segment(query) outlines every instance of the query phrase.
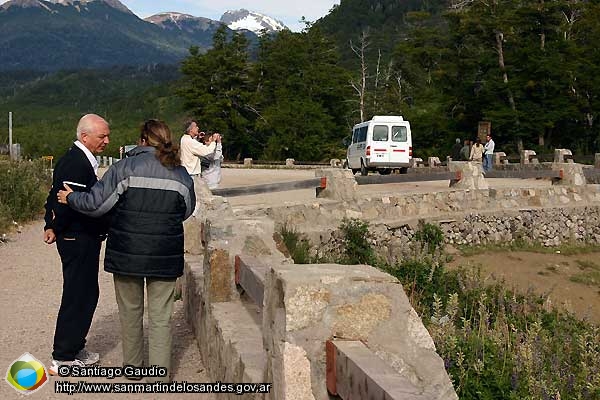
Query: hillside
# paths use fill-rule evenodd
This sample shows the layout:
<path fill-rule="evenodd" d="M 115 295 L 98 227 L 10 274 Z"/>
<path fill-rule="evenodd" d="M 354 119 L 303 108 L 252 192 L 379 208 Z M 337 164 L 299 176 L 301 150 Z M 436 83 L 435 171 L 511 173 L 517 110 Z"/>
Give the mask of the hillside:
<path fill-rule="evenodd" d="M 0 126 L 7 127 L 8 111 L 13 111 L 13 140 L 22 144 L 24 154 L 32 156 L 51 155 L 60 156 L 74 139 L 77 120 L 85 113 L 97 113 L 105 117 L 111 125 L 111 143 L 106 151 L 106 155 L 118 156 L 118 146 L 135 142 L 139 132 L 139 125 L 147 118 L 163 118 L 172 128 L 176 137 L 180 131 L 180 124 L 184 118 L 180 102 L 173 94 L 174 81 L 179 77 L 176 66 L 158 66 L 154 67 L 116 67 L 107 69 L 79 71 L 65 71 L 38 76 L 37 79 L 14 87 L 11 94 L 0 98 Z M 0 143 L 8 143 L 7 130 L 0 129 Z"/>
<path fill-rule="evenodd" d="M 0 69 L 7 70 L 33 69 L 38 70 L 51 70 L 85 68 L 98 68 L 119 65 L 141 65 L 155 63 L 174 63 L 185 56 L 192 42 L 189 38 L 181 37 L 142 20 L 133 14 L 103 1 L 95 1 L 81 4 L 77 1 L 66 5 L 37 0 L 38 6 L 24 6 L 21 0 L 14 0 L 0 6 L 0 57 L 3 61 Z"/>

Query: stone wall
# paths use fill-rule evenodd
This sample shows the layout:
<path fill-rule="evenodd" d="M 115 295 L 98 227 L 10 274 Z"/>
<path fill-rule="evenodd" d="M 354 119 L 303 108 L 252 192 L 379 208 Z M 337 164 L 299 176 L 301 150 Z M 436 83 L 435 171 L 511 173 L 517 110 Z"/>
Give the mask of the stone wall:
<path fill-rule="evenodd" d="M 397 279 L 371 266 L 326 264 L 296 265 L 281 253 L 274 239 L 276 230 L 274 221 L 263 215 L 239 217 L 214 207 L 214 198 L 205 208 L 207 220 L 195 218 L 186 223 L 186 234 L 202 242 L 202 250 L 198 252 L 198 243 L 187 243 L 187 249 L 196 252 L 186 254 L 186 266 L 182 285 L 186 317 L 190 322 L 210 378 L 224 382 L 269 382 L 273 384 L 270 394 L 222 395 L 226 399 L 327 400 L 325 346 L 327 339 L 363 340 L 375 359 L 386 364 L 396 372 L 406 391 L 433 400 L 453 400 L 457 398 L 441 358 L 437 355 L 433 341 L 405 295 L 402 286 Z M 263 282 L 264 304 L 255 304 L 235 283 L 241 261 L 259 263 L 264 276 L 255 278 Z"/>
<path fill-rule="evenodd" d="M 501 214 L 491 213 L 479 213 L 465 214 L 451 218 L 425 218 L 420 221 L 439 225 L 444 235 L 444 243 L 454 245 L 508 244 L 517 240 L 532 244 L 540 244 L 544 246 L 557 246 L 565 243 L 588 244 L 600 244 L 600 206 L 521 210 L 512 212 L 506 211 Z M 370 241 L 378 254 L 392 264 L 402 259 L 413 255 L 412 240 L 418 226 L 419 220 L 412 219 L 402 222 L 372 224 L 369 228 L 372 237 Z M 335 228 L 317 237 L 312 234 L 312 255 L 322 257 L 330 256 L 335 259 L 343 243 L 342 233 Z"/>
<path fill-rule="evenodd" d="M 451 218 L 465 214 L 474 213 L 491 212 L 498 215 L 523 209 L 578 207 L 587 206 L 600 206 L 600 185 L 587 185 L 576 187 L 559 186 L 528 188 L 505 188 L 478 190 L 453 190 L 431 193 L 399 193 L 360 198 L 353 201 L 316 201 L 311 204 L 289 205 L 258 208 L 253 210 L 245 209 L 244 214 L 256 217 L 267 216 L 280 226 L 284 224 L 312 236 L 338 227 L 344 218 L 358 218 L 373 224 L 391 224 L 423 218 L 429 219 L 438 217 Z"/>

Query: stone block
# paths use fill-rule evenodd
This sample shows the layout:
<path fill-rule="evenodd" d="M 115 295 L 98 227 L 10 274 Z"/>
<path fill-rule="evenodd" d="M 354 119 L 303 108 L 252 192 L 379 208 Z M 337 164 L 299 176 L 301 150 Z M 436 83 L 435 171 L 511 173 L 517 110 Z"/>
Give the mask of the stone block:
<path fill-rule="evenodd" d="M 532 150 L 522 150 L 520 156 L 520 162 L 522 165 L 535 164 L 539 164 L 539 162 L 536 156 L 536 152 Z"/>
<path fill-rule="evenodd" d="M 289 380 L 285 374 L 287 370 L 284 344 L 289 343 L 300 347 L 305 351 L 309 364 L 298 361 L 293 366 L 299 376 L 310 376 L 312 395 L 318 399 L 328 398 L 326 387 L 325 342 L 333 337 L 351 340 L 362 340 L 401 377 L 408 380 L 420 390 L 431 394 L 430 399 L 457 399 L 441 358 L 436 353 L 433 341 L 406 297 L 401 285 L 397 279 L 375 268 L 364 265 L 310 264 L 306 265 L 275 265 L 266 273 L 263 318 L 263 329 L 264 345 L 267 352 L 267 374 L 264 380 L 273 382 L 275 393 L 281 393 L 284 387 L 287 393 L 303 393 L 305 382 L 299 383 Z M 297 360 L 303 360 L 296 348 Z"/>
<path fill-rule="evenodd" d="M 561 171 L 562 175 L 562 179 L 553 180 L 553 184 L 569 186 L 581 186 L 586 185 L 586 180 L 585 176 L 583 172 L 583 168 L 582 164 L 570 163 L 552 163 L 552 170 L 557 171 Z"/>
<path fill-rule="evenodd" d="M 573 156 L 571 150 L 567 149 L 555 149 L 554 154 L 554 163 L 573 163 Z"/>
<path fill-rule="evenodd" d="M 286 158 L 285 161 L 285 166 L 288 167 L 293 167 L 296 161 L 292 158 Z"/>
<path fill-rule="evenodd" d="M 233 294 L 234 288 L 234 266 L 230 259 L 228 250 L 221 248 L 215 247 L 209 243 L 204 261 L 204 287 L 203 291 L 206 299 L 209 303 L 218 302 L 226 302 L 230 301 L 234 298 Z"/>
<path fill-rule="evenodd" d="M 506 154 L 503 152 L 495 152 L 494 155 L 494 165 L 500 166 L 501 165 L 505 165 L 509 163 Z"/>
<path fill-rule="evenodd" d="M 249 168 L 251 168 L 253 164 L 253 159 L 251 158 L 244 158 L 244 167 Z"/>
<path fill-rule="evenodd" d="M 410 159 L 410 166 L 411 168 L 415 168 L 424 167 L 423 160 L 422 158 L 418 158 L 414 157 Z"/>
<path fill-rule="evenodd" d="M 428 166 L 431 167 L 437 167 L 441 165 L 441 161 L 440 161 L 439 157 L 428 157 Z"/>
<path fill-rule="evenodd" d="M 196 255 L 203 254 L 204 248 L 202 241 L 202 237 L 201 233 L 202 227 L 201 219 L 192 217 L 183 222 L 184 232 L 184 248 L 185 252 L 191 254 Z"/>
<path fill-rule="evenodd" d="M 482 164 L 478 162 L 464 161 L 458 161 L 449 163 L 449 171 L 457 174 L 457 178 L 450 181 L 450 186 L 457 189 L 488 189 L 488 185 L 483 173 Z"/>
<path fill-rule="evenodd" d="M 315 170 L 315 177 L 325 177 L 327 180 L 327 184 L 326 188 L 318 192 L 317 197 L 322 198 L 327 198 L 336 200 L 353 201 L 357 199 L 357 183 L 351 171 L 346 169 L 332 169 L 329 168 L 325 169 L 319 169 Z"/>
<path fill-rule="evenodd" d="M 330 159 L 330 166 L 334 168 L 340 168 L 342 167 L 342 163 L 340 159 L 334 158 L 332 159 Z"/>

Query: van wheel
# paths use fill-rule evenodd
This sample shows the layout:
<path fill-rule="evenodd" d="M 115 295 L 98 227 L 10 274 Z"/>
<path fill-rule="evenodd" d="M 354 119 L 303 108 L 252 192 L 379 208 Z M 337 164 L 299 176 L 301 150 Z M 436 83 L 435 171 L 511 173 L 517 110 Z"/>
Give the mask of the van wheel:
<path fill-rule="evenodd" d="M 401 168 L 400 169 L 400 174 L 407 174 L 408 170 L 408 168 L 407 167 L 403 167 Z"/>
<path fill-rule="evenodd" d="M 362 176 L 367 176 L 368 174 L 368 172 L 365 166 L 363 161 L 361 161 L 361 163 L 360 172 Z"/>
<path fill-rule="evenodd" d="M 387 175 L 391 174 L 392 170 L 387 168 L 383 169 L 379 169 L 378 171 L 380 175 Z"/>

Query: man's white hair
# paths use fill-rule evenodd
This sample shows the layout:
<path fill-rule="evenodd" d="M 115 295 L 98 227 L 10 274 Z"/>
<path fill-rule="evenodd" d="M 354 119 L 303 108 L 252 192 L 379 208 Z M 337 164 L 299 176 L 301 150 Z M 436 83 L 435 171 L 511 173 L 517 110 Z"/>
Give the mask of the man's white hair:
<path fill-rule="evenodd" d="M 82 133 L 93 133 L 97 129 L 100 124 L 104 124 L 107 126 L 109 126 L 108 122 L 101 117 L 95 114 L 85 114 L 79 121 L 77 128 L 77 139 L 81 140 Z"/>

